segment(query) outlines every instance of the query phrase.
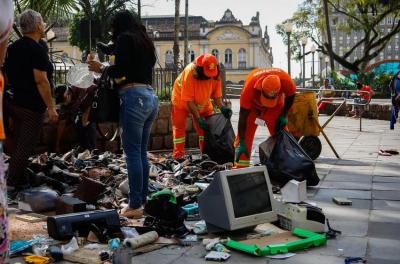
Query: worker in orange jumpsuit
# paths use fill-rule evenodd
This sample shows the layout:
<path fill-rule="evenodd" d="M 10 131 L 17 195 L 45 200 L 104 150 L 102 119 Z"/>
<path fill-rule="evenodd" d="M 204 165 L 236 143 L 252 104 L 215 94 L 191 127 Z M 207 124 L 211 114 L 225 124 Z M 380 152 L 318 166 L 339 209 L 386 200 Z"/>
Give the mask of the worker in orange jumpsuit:
<path fill-rule="evenodd" d="M 289 75 L 281 69 L 275 68 L 267 68 L 265 69 L 256 69 L 250 72 L 245 81 L 240 98 L 240 108 L 238 130 L 238 134 L 235 141 L 235 168 L 241 168 L 250 166 L 250 155 L 254 137 L 258 125 L 264 126 L 266 125 L 271 135 L 284 129 L 287 129 L 287 115 L 289 110 L 293 103 L 296 90 L 295 84 Z"/>
<path fill-rule="evenodd" d="M 194 125 L 199 137 L 199 145 L 201 153 L 203 153 L 204 147 L 204 130 L 209 129 L 204 119 L 213 114 L 214 110 L 213 104 L 211 103 L 210 98 L 213 98 L 214 103 L 220 110 L 223 115 L 227 118 L 231 118 L 232 112 L 229 108 L 225 107 L 222 101 L 221 80 L 219 76 L 220 75 L 217 59 L 212 54 L 205 54 L 196 58 L 194 62 L 186 66 L 185 68 L 175 81 L 172 93 L 172 116 L 173 138 L 173 157 L 176 159 L 183 158 L 185 151 L 185 147 L 186 121 L 188 114 L 192 115 Z"/>

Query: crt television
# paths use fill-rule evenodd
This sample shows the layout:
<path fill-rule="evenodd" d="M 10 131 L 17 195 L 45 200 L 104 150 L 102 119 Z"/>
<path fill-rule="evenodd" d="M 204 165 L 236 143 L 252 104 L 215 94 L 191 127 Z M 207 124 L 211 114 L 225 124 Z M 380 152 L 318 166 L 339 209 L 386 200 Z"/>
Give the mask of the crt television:
<path fill-rule="evenodd" d="M 200 216 L 205 220 L 209 233 L 226 230 L 231 231 L 255 226 L 259 224 L 276 221 L 278 216 L 273 210 L 273 203 L 274 203 L 272 190 L 268 172 L 265 166 L 254 167 L 241 169 L 222 171 L 216 173 L 213 180 L 207 188 L 199 195 L 198 200 Z"/>

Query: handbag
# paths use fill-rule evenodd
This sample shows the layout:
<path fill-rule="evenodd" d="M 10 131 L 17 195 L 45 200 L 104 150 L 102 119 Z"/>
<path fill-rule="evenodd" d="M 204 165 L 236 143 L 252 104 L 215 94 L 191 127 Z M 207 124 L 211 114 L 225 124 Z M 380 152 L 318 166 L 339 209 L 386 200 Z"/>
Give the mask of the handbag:
<path fill-rule="evenodd" d="M 97 82 L 97 88 L 94 94 L 89 116 L 89 121 L 96 123 L 119 122 L 119 101 L 118 90 L 113 86 L 110 78 L 108 75 L 108 67 L 106 67 Z"/>

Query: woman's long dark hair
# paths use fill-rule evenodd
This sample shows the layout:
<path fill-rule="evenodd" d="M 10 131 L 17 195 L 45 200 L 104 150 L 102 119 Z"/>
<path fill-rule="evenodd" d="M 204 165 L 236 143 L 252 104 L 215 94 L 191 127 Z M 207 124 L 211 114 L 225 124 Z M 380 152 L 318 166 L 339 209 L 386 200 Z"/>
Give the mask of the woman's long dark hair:
<path fill-rule="evenodd" d="M 149 37 L 146 31 L 146 28 L 142 24 L 138 17 L 134 15 L 128 10 L 124 10 L 119 12 L 115 14 L 111 21 L 112 33 L 112 38 L 115 44 L 118 37 L 122 34 L 126 34 L 131 35 L 134 42 L 140 46 L 144 47 L 148 51 L 151 57 L 155 64 L 156 59 L 155 48 L 153 42 Z"/>

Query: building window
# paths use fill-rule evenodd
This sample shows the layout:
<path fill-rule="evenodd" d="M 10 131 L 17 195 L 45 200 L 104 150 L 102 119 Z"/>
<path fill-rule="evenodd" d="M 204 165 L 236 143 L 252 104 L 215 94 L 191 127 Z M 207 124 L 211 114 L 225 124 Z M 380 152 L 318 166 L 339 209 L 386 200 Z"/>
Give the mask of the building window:
<path fill-rule="evenodd" d="M 193 62 L 195 58 L 195 52 L 193 50 L 189 50 L 188 53 L 188 58 L 189 62 Z"/>
<path fill-rule="evenodd" d="M 387 16 L 387 23 L 388 25 L 392 25 L 393 21 L 393 18 L 389 16 L 388 18 Z"/>
<path fill-rule="evenodd" d="M 211 53 L 212 53 L 212 55 L 216 57 L 217 61 L 219 61 L 219 51 L 217 49 L 213 49 Z"/>
<path fill-rule="evenodd" d="M 167 50 L 165 54 L 165 68 L 172 68 L 174 67 L 173 62 L 173 52 L 171 50 Z"/>
<path fill-rule="evenodd" d="M 225 51 L 225 55 L 224 64 L 225 68 L 231 69 L 232 67 L 232 50 L 230 49 L 226 49 Z"/>
<path fill-rule="evenodd" d="M 245 69 L 246 67 L 246 50 L 244 48 L 240 48 L 238 52 L 238 68 L 241 69 Z"/>

